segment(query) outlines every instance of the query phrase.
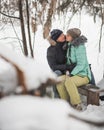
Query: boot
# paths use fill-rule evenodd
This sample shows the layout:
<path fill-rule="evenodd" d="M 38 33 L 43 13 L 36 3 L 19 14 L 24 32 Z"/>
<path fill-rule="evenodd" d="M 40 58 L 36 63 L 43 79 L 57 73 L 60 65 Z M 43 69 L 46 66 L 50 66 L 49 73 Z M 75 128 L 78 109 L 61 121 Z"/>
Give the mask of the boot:
<path fill-rule="evenodd" d="M 82 109 L 81 102 L 80 104 L 74 105 L 73 104 L 73 108 L 79 111 L 83 110 Z"/>

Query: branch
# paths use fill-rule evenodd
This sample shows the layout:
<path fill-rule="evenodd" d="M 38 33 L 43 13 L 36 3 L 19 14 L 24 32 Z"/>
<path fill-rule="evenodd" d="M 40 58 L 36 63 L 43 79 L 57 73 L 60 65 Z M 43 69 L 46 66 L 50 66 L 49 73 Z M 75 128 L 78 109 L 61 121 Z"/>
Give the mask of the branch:
<path fill-rule="evenodd" d="M 0 15 L 1 14 L 7 17 L 18 19 L 20 19 L 20 17 L 11 16 L 4 13 L 0 11 Z"/>
<path fill-rule="evenodd" d="M 68 7 L 70 4 L 71 3 L 73 3 L 69 0 L 65 1 L 67 2 L 62 2 L 64 3 L 60 5 L 57 9 L 57 10 L 61 11 Z"/>
<path fill-rule="evenodd" d="M 0 38 L 0 40 L 1 40 L 10 39 L 8 38 L 12 39 L 16 39 L 22 42 L 24 42 L 22 40 L 15 37 L 2 37 L 4 38 Z"/>
<path fill-rule="evenodd" d="M 80 5 L 72 14 L 72 15 L 68 21 L 69 24 L 76 13 L 77 13 L 80 8 L 81 10 L 84 5 L 86 1 L 87 0 L 83 0 L 83 1 Z M 68 24 L 68 26 L 69 26 L 69 25 Z M 68 28 L 68 27 L 67 26 L 67 28 Z"/>

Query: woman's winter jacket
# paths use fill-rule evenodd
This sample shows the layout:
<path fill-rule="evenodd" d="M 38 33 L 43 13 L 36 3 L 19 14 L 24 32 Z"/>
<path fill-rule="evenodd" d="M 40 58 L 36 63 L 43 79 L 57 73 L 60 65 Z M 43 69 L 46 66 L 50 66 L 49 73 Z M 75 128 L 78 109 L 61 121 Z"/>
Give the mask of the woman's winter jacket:
<path fill-rule="evenodd" d="M 78 75 L 84 77 L 84 76 L 88 76 L 89 80 L 91 80 L 91 74 L 87 58 L 86 53 L 86 51 L 85 44 L 84 44 L 87 40 L 85 36 L 81 36 L 77 38 L 70 43 L 68 43 L 67 58 L 67 64 L 71 65 L 71 63 L 76 63 L 76 67 L 72 70 L 71 75 Z"/>

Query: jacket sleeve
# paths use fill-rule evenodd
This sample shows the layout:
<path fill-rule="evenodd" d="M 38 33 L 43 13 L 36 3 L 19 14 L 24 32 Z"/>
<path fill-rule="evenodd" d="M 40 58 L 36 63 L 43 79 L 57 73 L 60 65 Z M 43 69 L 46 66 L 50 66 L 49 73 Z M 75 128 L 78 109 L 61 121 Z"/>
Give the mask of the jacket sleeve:
<path fill-rule="evenodd" d="M 48 63 L 50 67 L 53 71 L 57 70 L 64 71 L 66 70 L 66 64 L 60 64 L 62 65 L 57 64 L 55 50 L 55 48 L 48 48 L 47 53 L 47 57 Z"/>
<path fill-rule="evenodd" d="M 86 49 L 84 45 L 79 45 L 76 49 L 76 54 L 75 52 L 76 56 L 76 60 L 77 60 L 76 66 L 72 71 L 71 73 L 72 75 L 81 74 L 79 73 L 85 69 L 85 67 L 87 59 L 86 53 Z"/>

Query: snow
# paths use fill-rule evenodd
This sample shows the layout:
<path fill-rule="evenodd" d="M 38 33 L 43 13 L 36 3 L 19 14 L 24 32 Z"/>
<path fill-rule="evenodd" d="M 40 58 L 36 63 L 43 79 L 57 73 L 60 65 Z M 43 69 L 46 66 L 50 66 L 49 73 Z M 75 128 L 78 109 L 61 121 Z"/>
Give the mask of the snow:
<path fill-rule="evenodd" d="M 100 106 L 89 105 L 85 111 L 81 112 L 77 112 L 72 109 L 65 101 L 57 99 L 40 98 L 29 96 L 10 96 L 0 100 L 0 130 L 77 130 L 99 130 L 104 129 L 104 127 L 100 128 L 92 126 L 74 119 L 68 117 L 68 114 L 72 114 L 84 119 L 94 121 L 104 121 L 104 102 L 100 101 Z M 0 30 L 0 53 L 14 63 L 18 65 L 21 70 L 25 73 L 26 77 L 26 82 L 28 89 L 37 88 L 41 83 L 46 82 L 47 78 L 51 77 L 52 78 L 56 78 L 54 74 L 51 71 L 48 65 L 46 57 L 46 52 L 49 45 L 47 41 L 42 38 L 42 28 L 40 25 L 37 32 L 35 38 L 34 52 L 35 58 L 33 59 L 27 58 L 22 55 L 22 52 L 17 40 L 15 39 L 11 39 L 10 36 L 15 37 L 14 33 L 9 24 L 5 26 L 3 30 Z M 100 22 L 99 18 L 97 18 L 97 21 L 94 25 L 93 18 L 85 14 L 82 14 L 83 19 L 81 20 L 79 19 L 79 15 L 73 17 L 73 19 L 70 24 L 65 22 L 65 18 L 60 19 L 60 22 L 57 17 L 52 26 L 52 28 L 58 28 L 64 30 L 65 33 L 68 28 L 75 27 L 81 27 L 82 33 L 88 37 L 88 42 L 86 45 L 89 63 L 93 64 L 92 65 L 92 69 L 94 73 L 97 84 L 101 80 L 103 76 L 104 66 L 104 47 L 103 43 L 101 53 L 98 53 L 99 30 Z M 6 91 L 12 91 L 15 87 L 18 81 L 15 81 L 13 85 L 13 89 L 9 88 L 12 87 L 9 83 L 11 83 L 11 78 L 13 81 L 13 77 L 16 77 L 16 72 L 12 65 L 8 63 L 2 59 L 0 59 L 0 68 L 2 68 L 0 71 L 0 81 L 6 81 L 8 79 L 8 87 L 3 90 Z M 18 35 L 21 40 L 20 28 L 21 27 L 15 26 Z M 104 89 L 104 81 L 102 80 L 99 86 Z M 6 45 L 8 47 L 2 47 L 5 45 L 1 45 L 1 43 Z M 104 35 L 102 38 L 102 44 L 104 40 L 104 39 Z M 8 76 L 12 74 L 12 78 Z M 1 39 L 5 37 L 9 38 Z M 6 77 L 2 76 L 6 74 Z M 0 87 L 2 86 L 0 83 Z"/>
<path fill-rule="evenodd" d="M 1 99 L 0 104 L 0 129 L 3 130 L 77 130 L 83 129 L 86 130 L 92 130 L 92 128 L 95 130 L 100 130 L 100 128 L 95 127 L 82 122 L 72 118 L 68 116 L 69 114 L 74 115 L 83 119 L 84 119 L 97 122 L 104 121 L 104 108 L 103 106 L 97 107 L 99 106 L 91 106 L 90 104 L 85 112 L 78 112 L 72 109 L 67 102 L 64 101 L 59 99 L 55 99 L 43 98 L 28 96 L 11 96 Z"/>
<path fill-rule="evenodd" d="M 34 61 L 36 60 L 29 58 L 28 58 L 22 55 L 22 56 L 19 55 L 9 48 L 5 47 L 7 46 L 1 45 L 0 46 L 0 55 L 4 57 L 9 60 L 9 61 L 15 65 L 17 65 L 20 70 L 24 73 L 25 82 L 27 87 L 27 90 L 30 90 L 38 88 L 42 83 L 47 83 L 45 82 L 49 79 L 54 79 L 55 81 L 56 77 L 55 74 L 46 66 L 42 64 L 40 64 Z M 8 77 L 8 82 L 6 83 L 10 82 L 10 79 L 8 75 L 7 79 Z M 9 71 L 5 72 L 9 74 L 11 74 L 7 72 Z M 14 77 L 14 75 L 11 76 Z M 0 79 L 1 81 L 1 77 Z"/>
<path fill-rule="evenodd" d="M 70 129 L 71 130 L 75 130 L 83 128 L 84 130 L 88 130 L 90 127 L 90 126 L 84 123 L 78 121 L 74 119 L 69 118 L 68 115 L 69 113 L 73 113 L 73 112 L 77 114 L 80 115 L 80 114 L 75 111 L 75 112 L 72 109 L 66 102 L 59 99 L 55 100 L 56 99 L 52 100 L 47 98 L 43 98 L 43 99 L 30 96 L 13 96 L 2 99 L 0 102 L 0 126 L 1 130 L 13 130 L 11 129 L 18 130 L 32 130 L 30 129 L 37 130 L 66 130 Z M 74 123 L 75 125 L 72 124 Z"/>
<path fill-rule="evenodd" d="M 69 107 L 67 103 L 63 101 L 59 100 L 57 100 L 43 99 L 30 96 L 14 96 L 16 97 L 11 97 L 5 98 L 0 101 L 0 129 L 3 130 L 59 130 L 67 130 L 68 128 L 68 117 L 67 115 L 69 111 Z"/>
<path fill-rule="evenodd" d="M 0 59 L 0 69 L 1 67 L 0 72 L 0 92 L 7 93 L 9 93 L 15 91 L 15 90 L 18 85 L 17 74 L 15 69 L 12 65 L 1 58 Z"/>
<path fill-rule="evenodd" d="M 101 88 L 104 88 L 104 77 L 102 80 L 98 82 L 97 86 Z"/>
<path fill-rule="evenodd" d="M 94 114 L 96 116 L 100 118 L 98 119 L 101 120 L 103 119 L 104 121 L 104 116 L 102 115 L 104 112 L 104 106 L 102 105 L 100 106 L 90 105 L 86 108 L 88 109 L 82 113 L 85 113 L 88 117 L 90 115 L 91 116 L 92 114 L 92 119 Z"/>

